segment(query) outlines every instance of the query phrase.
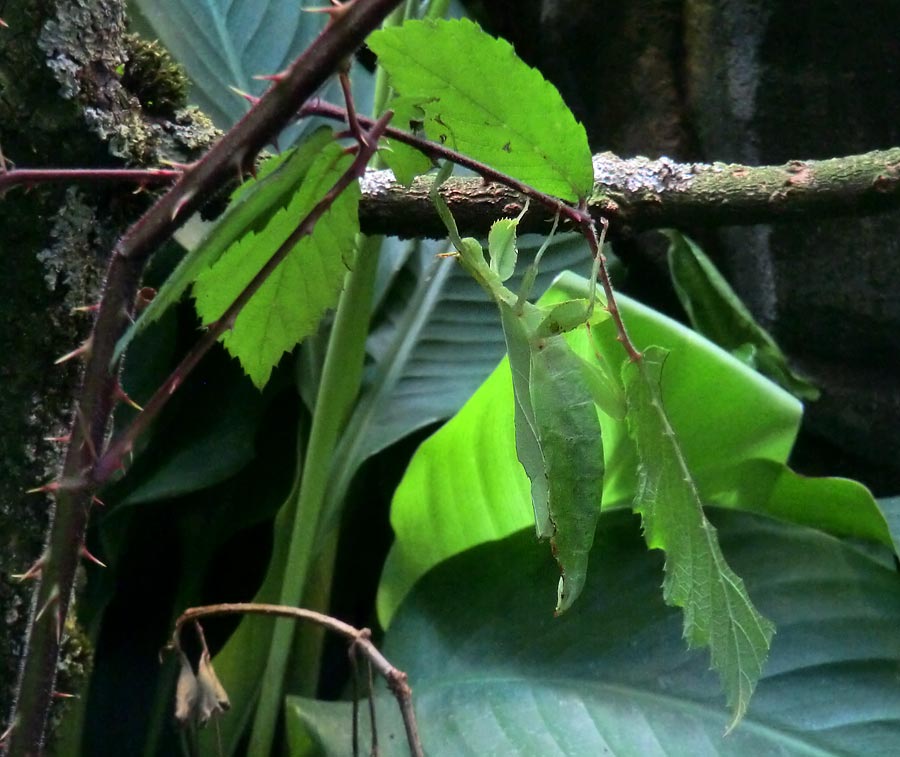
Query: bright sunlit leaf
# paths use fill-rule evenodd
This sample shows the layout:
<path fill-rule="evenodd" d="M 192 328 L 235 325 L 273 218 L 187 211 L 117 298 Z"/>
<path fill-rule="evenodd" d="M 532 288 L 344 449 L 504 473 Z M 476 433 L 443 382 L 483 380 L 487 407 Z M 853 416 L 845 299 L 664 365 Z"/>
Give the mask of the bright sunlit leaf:
<path fill-rule="evenodd" d="M 492 37 L 471 21 L 463 19 L 450 21 L 408 21 L 400 27 L 385 29 L 371 35 L 368 43 L 390 75 L 393 86 L 402 97 L 419 99 L 426 116 L 424 127 L 429 138 L 443 143 L 543 191 L 572 202 L 590 194 L 593 179 L 591 157 L 584 127 L 578 123 L 553 85 L 517 57 L 509 42 Z"/>

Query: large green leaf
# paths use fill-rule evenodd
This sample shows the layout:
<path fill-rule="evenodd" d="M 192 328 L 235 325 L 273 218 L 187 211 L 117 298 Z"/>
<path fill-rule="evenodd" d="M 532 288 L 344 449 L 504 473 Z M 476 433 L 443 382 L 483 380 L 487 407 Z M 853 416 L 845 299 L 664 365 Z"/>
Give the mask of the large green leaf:
<path fill-rule="evenodd" d="M 706 518 L 695 483 L 682 454 L 679 442 L 666 414 L 660 390 L 666 351 L 656 347 L 649 347 L 640 362 L 627 362 L 623 368 L 628 408 L 626 425 L 639 453 L 639 482 L 633 507 L 641 516 L 646 540 L 650 549 L 662 549 L 666 555 L 663 595 L 666 602 L 684 610 L 684 636 L 690 646 L 708 646 L 713 668 L 718 672 L 734 716 L 729 731 L 743 717 L 764 666 L 774 628 L 754 607 L 740 577 L 730 568 L 722 554 L 716 530 Z"/>
<path fill-rule="evenodd" d="M 577 122 L 554 87 L 540 73 L 520 60 L 508 42 L 491 37 L 469 20 L 407 22 L 400 27 L 382 30 L 371 35 L 369 42 L 400 96 L 417 99 L 425 114 L 425 134 L 545 192 L 573 202 L 590 194 L 593 181 L 591 155 L 584 128 Z"/>
<path fill-rule="evenodd" d="M 393 498 L 391 520 L 396 538 L 387 561 L 379 590 L 378 607 L 380 621 L 386 625 L 403 596 L 424 572 L 451 555 L 488 540 L 501 538 L 528 525 L 532 518 L 528 480 L 515 455 L 512 390 L 508 366 L 505 360 L 455 417 L 421 446 Z M 786 460 L 800 420 L 800 405 L 792 397 L 692 331 L 626 297 L 619 296 L 620 307 L 637 345 L 662 344 L 673 351 L 668 363 L 664 400 L 673 424 L 683 441 L 684 454 L 703 494 L 706 480 L 714 480 L 720 491 L 727 471 L 746 459 Z M 606 462 L 603 506 L 630 505 L 637 487 L 637 458 L 623 424 L 601 414 Z M 586 296 L 586 281 L 566 273 L 541 300 L 542 304 Z M 601 356 L 617 365 L 623 353 L 608 320 L 592 329 Z M 600 359 L 582 331 L 570 340 L 586 359 Z M 696 412 L 698 397 L 703 401 L 704 413 Z"/>
<path fill-rule="evenodd" d="M 663 556 L 645 549 L 637 519 L 621 510 L 602 515 L 588 583 L 579 603 L 566 616 L 552 618 L 537 587 L 555 573 L 553 562 L 527 531 L 459 555 L 428 574 L 404 602 L 383 644 L 386 657 L 409 674 L 426 753 L 437 755 L 577 755 L 600 754 L 645 755 L 894 755 L 900 740 L 900 689 L 896 682 L 900 652 L 900 577 L 880 560 L 817 531 L 746 514 L 712 509 L 724 552 L 766 614 L 779 625 L 769 661 L 745 719 L 729 736 L 722 736 L 729 718 L 705 655 L 683 649 L 680 613 L 665 606 L 659 592 Z M 291 699 L 288 703 L 288 736 L 295 755 L 309 732 L 324 755 L 349 754 L 350 704 Z M 394 699 L 381 687 L 376 699 L 382 754 L 407 754 Z M 361 731 L 367 743 L 368 726 L 364 713 Z"/>
<path fill-rule="evenodd" d="M 254 76 L 276 73 L 284 68 L 310 44 L 324 26 L 323 15 L 304 12 L 304 3 L 293 0 L 132 0 L 131 4 L 140 11 L 138 27 L 147 34 L 158 37 L 185 67 L 193 85 L 191 99 L 223 129 L 231 126 L 246 112 L 247 103 L 232 91 L 231 86 L 258 97 L 269 85 Z M 370 111 L 374 76 L 360 66 L 354 66 L 353 75 L 355 100 L 362 113 Z M 330 99 L 340 98 L 340 89 L 332 83 L 320 96 Z"/>
<path fill-rule="evenodd" d="M 230 353 L 239 358 L 244 369 L 258 387 L 264 386 L 272 370 L 284 353 L 314 331 L 326 310 L 335 304 L 352 260 L 358 225 L 357 209 L 360 187 L 352 182 L 334 201 L 328 210 L 316 223 L 311 235 L 304 237 L 272 273 L 239 313 L 232 329 L 223 334 L 223 343 Z M 301 185 L 286 207 L 276 213 L 263 229 L 243 236 L 222 255 L 217 262 L 200 274 L 194 285 L 197 310 L 206 325 L 220 317 L 305 217 L 326 194 L 354 160 L 334 140 L 321 149 L 310 167 Z"/>

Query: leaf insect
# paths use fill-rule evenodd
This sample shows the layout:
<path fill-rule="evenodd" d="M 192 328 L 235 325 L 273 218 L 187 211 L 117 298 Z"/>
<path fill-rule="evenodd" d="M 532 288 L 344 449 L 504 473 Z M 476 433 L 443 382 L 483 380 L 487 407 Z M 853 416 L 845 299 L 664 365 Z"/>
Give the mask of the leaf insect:
<path fill-rule="evenodd" d="M 605 469 L 601 429 L 595 402 L 602 406 L 616 406 L 620 399 L 595 396 L 616 391 L 605 378 L 596 374 L 601 370 L 579 356 L 568 343 L 564 334 L 590 322 L 597 323 L 610 316 L 604 311 L 595 314 L 596 286 L 592 287 L 589 299 L 569 300 L 549 306 L 538 306 L 528 301 L 541 262 L 558 224 L 558 214 L 551 231 L 524 275 L 521 290 L 517 295 L 503 284 L 513 273 L 516 262 L 516 228 L 528 205 L 517 218 L 498 220 L 489 233 L 490 264 L 485 258 L 481 244 L 474 238 L 461 238 L 451 212 L 437 189 L 452 173 L 452 163 L 443 164 L 431 188 L 431 196 L 463 267 L 479 282 L 499 308 L 509 359 L 515 399 L 515 427 L 517 455 L 530 481 L 537 537 L 550 540 L 552 552 L 560 569 L 555 615 L 561 614 L 572 606 L 585 584 L 589 554 L 600 513 Z M 592 281 L 596 281 L 599 259 L 594 261 Z"/>

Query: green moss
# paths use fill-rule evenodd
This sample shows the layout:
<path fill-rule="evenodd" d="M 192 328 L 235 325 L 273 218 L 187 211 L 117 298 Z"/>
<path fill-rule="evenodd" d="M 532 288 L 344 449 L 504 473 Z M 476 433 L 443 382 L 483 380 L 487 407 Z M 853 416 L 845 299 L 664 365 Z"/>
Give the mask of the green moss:
<path fill-rule="evenodd" d="M 132 34 L 125 37 L 128 61 L 120 67 L 122 85 L 137 97 L 146 113 L 150 115 L 171 118 L 176 112 L 187 104 L 189 81 L 182 66 L 173 60 L 170 54 L 159 42 L 145 40 L 136 35 Z"/>

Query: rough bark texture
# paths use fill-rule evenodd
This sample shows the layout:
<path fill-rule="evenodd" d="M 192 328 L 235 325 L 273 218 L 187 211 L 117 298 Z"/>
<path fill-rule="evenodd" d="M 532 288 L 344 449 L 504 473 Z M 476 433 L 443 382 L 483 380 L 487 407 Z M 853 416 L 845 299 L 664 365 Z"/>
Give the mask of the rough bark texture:
<path fill-rule="evenodd" d="M 712 160 L 757 165 L 861 153 L 900 144 L 900 102 L 893 96 L 900 67 L 900 45 L 894 32 L 900 22 L 900 5 L 890 0 L 851 4 L 827 0 L 798 4 L 790 0 L 636 0 L 627 3 L 574 0 L 527 0 L 512 14 L 506 1 L 486 0 L 479 4 L 486 24 L 512 40 L 522 55 L 552 78 L 586 125 L 593 149 L 690 161 Z M 891 289 L 900 276 L 896 212 L 861 219 L 805 222 L 705 232 L 701 221 L 686 230 L 702 237 L 756 316 L 772 329 L 794 359 L 825 387 L 822 399 L 807 408 L 807 428 L 826 442 L 807 454 L 807 470 L 857 475 L 884 493 L 900 490 L 900 463 L 891 451 L 900 449 L 900 387 L 892 370 L 900 357 L 900 302 Z M 627 248 L 633 262 L 661 264 L 662 247 L 657 240 L 640 238 Z"/>
<path fill-rule="evenodd" d="M 52 360 L 74 348 L 88 331 L 89 316 L 71 314 L 71 308 L 95 301 L 109 252 L 120 228 L 144 208 L 147 200 L 121 188 L 85 187 L 10 191 L 0 205 L 0 255 L 8 263 L 0 283 L 0 341 L 5 354 L 0 373 L 0 467 L 0 713 L 7 719 L 29 611 L 30 585 L 16 583 L 10 574 L 23 573 L 39 557 L 51 501 L 42 495 L 24 495 L 23 490 L 51 479 L 59 466 L 60 446 L 43 440 L 66 432 L 73 390 L 78 383 L 78 361 L 54 368 Z M 215 136 L 210 123 L 195 111 L 183 108 L 148 119 L 138 98 L 122 86 L 119 71 L 128 66 L 130 51 L 125 34 L 124 3 L 119 0 L 95 0 L 89 3 L 21 2 L 3 5 L 3 17 L 10 28 L 0 30 L 0 145 L 6 158 L 21 167 L 154 165 L 162 158 L 190 160 Z M 86 663 L 82 645 L 71 643 L 59 687 L 75 687 Z"/>

